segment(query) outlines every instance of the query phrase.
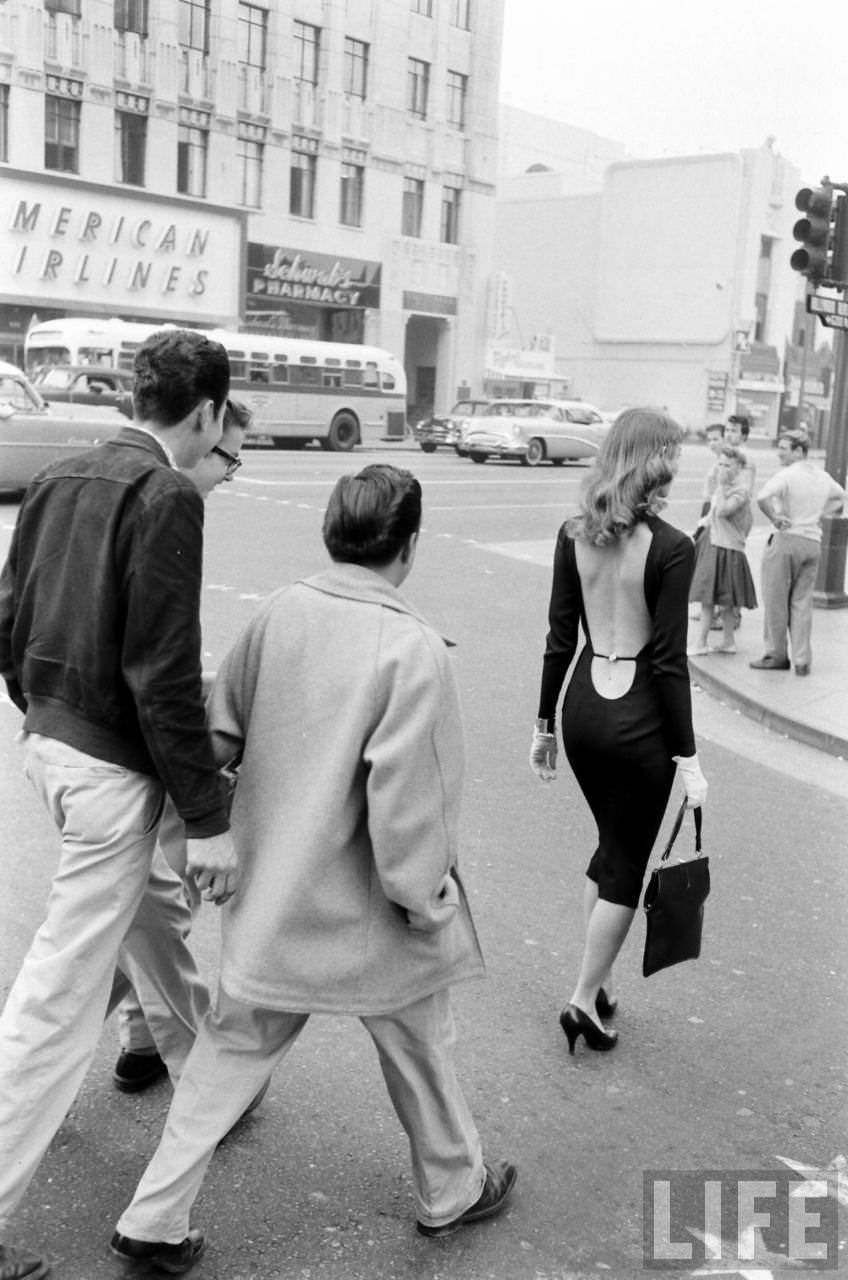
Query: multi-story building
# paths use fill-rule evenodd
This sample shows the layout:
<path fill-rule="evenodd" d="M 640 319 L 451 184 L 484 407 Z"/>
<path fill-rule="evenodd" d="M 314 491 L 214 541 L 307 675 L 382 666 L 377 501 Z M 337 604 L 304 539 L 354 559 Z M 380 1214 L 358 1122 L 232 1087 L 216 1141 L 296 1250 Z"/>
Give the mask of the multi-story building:
<path fill-rule="evenodd" d="M 34 317 L 85 314 L 261 329 L 382 345 L 404 357 L 412 406 L 448 402 L 459 384 L 475 385 L 482 374 L 497 162 L 497 97 L 504 0 L 5 0 L 0 6 L 0 354 L 20 360 L 23 336 Z"/>
<path fill-rule="evenodd" d="M 608 408 L 637 403 L 663 404 L 694 429 L 736 410 L 750 414 L 757 430 L 774 436 L 785 396 L 783 349 L 791 334 L 800 278 L 789 266 L 799 171 L 770 145 L 738 153 L 639 160 L 612 157 L 613 144 L 550 122 L 535 130 L 527 113 L 508 112 L 502 132 L 514 142 L 503 154 L 496 226 L 496 260 L 509 301 L 499 334 L 499 350 L 519 352 L 540 338 L 556 358 L 555 371 L 569 380 L 569 390 Z M 529 139 L 522 158 L 521 137 Z"/>

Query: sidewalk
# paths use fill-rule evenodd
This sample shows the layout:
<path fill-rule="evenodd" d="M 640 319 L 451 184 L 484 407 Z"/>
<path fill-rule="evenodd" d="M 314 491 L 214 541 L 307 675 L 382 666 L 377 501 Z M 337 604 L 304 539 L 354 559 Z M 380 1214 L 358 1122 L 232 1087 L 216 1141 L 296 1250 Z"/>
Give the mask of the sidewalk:
<path fill-rule="evenodd" d="M 816 607 L 814 611 L 812 634 L 813 658 L 809 677 L 800 678 L 791 672 L 751 670 L 748 662 L 763 655 L 762 609 L 742 610 L 742 623 L 736 634 L 737 654 L 689 658 L 692 681 L 711 694 L 768 727 L 828 753 L 848 760 L 848 608 L 826 609 Z M 769 530 L 758 524 L 749 537 L 746 550 L 756 584 L 758 600 L 761 596 L 760 564 Z M 697 622 L 691 621 L 689 635 L 690 644 L 696 643 Z M 718 633 L 711 633 L 711 643 L 718 643 Z"/>

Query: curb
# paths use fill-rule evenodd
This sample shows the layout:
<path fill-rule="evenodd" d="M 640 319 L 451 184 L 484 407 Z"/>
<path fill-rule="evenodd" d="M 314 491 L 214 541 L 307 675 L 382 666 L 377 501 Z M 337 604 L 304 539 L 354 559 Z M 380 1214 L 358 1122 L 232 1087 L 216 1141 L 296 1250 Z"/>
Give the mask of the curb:
<path fill-rule="evenodd" d="M 690 658 L 688 664 L 692 681 L 712 696 L 719 698 L 728 705 L 768 728 L 833 756 L 848 759 L 848 739 L 793 718 L 765 705 L 755 698 L 724 682 Z"/>

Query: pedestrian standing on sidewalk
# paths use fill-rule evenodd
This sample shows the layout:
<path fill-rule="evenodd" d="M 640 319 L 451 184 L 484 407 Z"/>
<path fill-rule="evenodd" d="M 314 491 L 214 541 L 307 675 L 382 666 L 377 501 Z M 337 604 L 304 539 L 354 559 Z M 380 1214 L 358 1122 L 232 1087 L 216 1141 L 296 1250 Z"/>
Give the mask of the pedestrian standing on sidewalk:
<path fill-rule="evenodd" d="M 718 483 L 711 500 L 709 512 L 699 523 L 706 530 L 701 539 L 689 599 L 701 604 L 700 631 L 697 643 L 689 652 L 690 657 L 714 653 L 733 654 L 737 652 L 734 637 L 736 609 L 754 609 L 757 604 L 754 583 L 745 551 L 745 543 L 752 526 L 751 497 L 742 475 L 746 460 L 741 450 L 724 444 L 717 460 Z M 721 644 L 709 647 L 708 638 L 715 610 L 720 616 L 723 632 Z"/>
<path fill-rule="evenodd" d="M 244 878 L 224 920 L 218 996 L 175 1091 L 164 1135 L 112 1240 L 112 1251 L 178 1272 L 188 1269 L 203 1251 L 203 1234 L 189 1228 L 190 1212 L 218 1143 L 293 1045 L 312 1012 L 359 1017 L 375 1044 L 390 1097 L 410 1142 L 418 1231 L 438 1237 L 499 1212 L 512 1192 L 517 1170 L 507 1162 L 484 1163 L 479 1135 L 455 1074 L 450 985 L 483 974 L 483 961 L 457 865 L 464 749 L 458 697 L 445 642 L 404 599 L 399 589 L 413 567 L 421 518 L 421 488 L 413 474 L 388 465 L 373 465 L 337 481 L 324 518 L 324 539 L 334 567 L 276 593 L 262 606 L 220 668 L 207 709 L 220 760 L 243 752 L 232 818 Z"/>
<path fill-rule="evenodd" d="M 733 414 L 728 419 L 725 429 L 723 440 L 723 444 L 732 446 L 742 451 L 744 456 L 744 465 L 740 475 L 740 479 L 747 489 L 753 501 L 756 484 L 756 469 L 746 448 L 750 433 L 750 422 L 747 415 Z"/>
<path fill-rule="evenodd" d="M 762 559 L 762 590 L 764 614 L 764 656 L 748 664 L 755 669 L 789 671 L 793 662 L 796 675 L 809 676 L 811 669 L 811 634 L 814 590 L 821 550 L 821 518 L 841 513 L 845 499 L 845 491 L 828 473 L 808 459 L 809 441 L 806 432 L 788 431 L 781 434 L 778 443 L 779 470 L 760 490 L 757 497 L 759 507 L 774 526 Z"/>
<path fill-rule="evenodd" d="M 610 1050 L 618 1037 L 601 1022 L 618 1006 L 612 995 L 612 968 L 638 907 L 646 867 L 668 803 L 676 771 L 680 773 L 690 808 L 705 803 L 707 786 L 699 765 L 692 726 L 690 682 L 686 657 L 687 605 L 694 555 L 692 539 L 659 516 L 678 468 L 683 429 L 659 410 L 627 409 L 616 419 L 589 474 L 577 516 L 563 525 L 557 538 L 538 711 L 531 742 L 530 766 L 543 782 L 556 778 L 556 707 L 576 649 L 581 624 L 585 640 L 565 695 L 562 717 L 563 740 L 568 760 L 598 825 L 597 847 L 587 867 L 584 889 L 585 946 L 577 984 L 559 1019 L 571 1052 L 580 1034 L 590 1050 Z"/>
<path fill-rule="evenodd" d="M 184 940 L 157 911 L 144 911 L 157 832 L 166 791 L 186 823 L 188 864 L 206 898 L 223 903 L 234 889 L 237 865 L 224 798 L 206 725 L 202 692 L 199 612 L 204 508 L 196 488 L 177 469 L 192 466 L 219 443 L 230 364 L 224 347 L 197 333 L 169 329 L 151 336 L 135 353 L 134 422 L 105 444 L 48 467 L 35 478 L 24 497 L 0 583 L 0 669 L 12 699 L 24 714 L 25 770 L 61 832 L 61 850 L 44 921 L 29 949 L 0 1017 L 0 1239 L 75 1097 L 95 1053 L 118 961 L 134 982 L 141 973 L 155 983 L 171 1017 L 160 1042 L 169 1070 L 178 1075 L 189 1052 L 206 994 Z M 1 1243 L 0 1270 L 3 1280 L 39 1280 L 49 1272 L 47 1260 Z"/>
<path fill-rule="evenodd" d="M 750 420 L 746 414 L 732 414 L 728 419 L 724 436 L 724 443 L 731 445 L 743 451 L 745 460 L 745 464 L 741 471 L 740 480 L 746 487 L 753 505 L 756 483 L 756 468 L 746 447 L 750 432 Z M 734 629 L 739 629 L 741 622 L 741 608 L 734 607 Z"/>
<path fill-rule="evenodd" d="M 705 432 L 707 443 L 712 455 L 709 468 L 704 478 L 702 489 L 702 504 L 700 514 L 702 518 L 709 513 L 711 500 L 718 481 L 717 459 L 723 445 L 726 428 L 724 422 L 715 422 L 707 425 Z M 703 524 L 699 523 L 694 534 L 697 552 L 701 552 L 701 545 L 705 537 Z M 721 630 L 721 623 L 718 611 L 715 611 L 712 624 L 712 630 Z M 700 611 L 689 615 L 695 619 L 700 619 Z"/>
<path fill-rule="evenodd" d="M 201 905 L 201 897 L 194 878 L 187 874 L 186 826 L 169 795 L 165 801 L 149 884 L 155 910 L 172 912 L 176 929 L 188 937 L 193 917 Z M 167 1067 L 159 1052 L 138 995 L 127 978 L 119 970 L 110 1002 L 112 1007 L 118 999 L 118 1025 L 120 1052 L 112 1075 L 116 1086 L 121 1092 L 138 1092 L 149 1087 L 167 1073 Z M 181 469 L 205 500 L 218 485 L 230 481 L 241 464 L 240 453 L 252 416 L 246 405 L 230 397 L 226 402 L 221 440 L 193 467 Z M 142 993 L 145 1005 L 159 1009 L 159 1002 L 155 987 L 145 981 Z M 204 687 L 211 687 L 211 679 L 204 675 Z"/>

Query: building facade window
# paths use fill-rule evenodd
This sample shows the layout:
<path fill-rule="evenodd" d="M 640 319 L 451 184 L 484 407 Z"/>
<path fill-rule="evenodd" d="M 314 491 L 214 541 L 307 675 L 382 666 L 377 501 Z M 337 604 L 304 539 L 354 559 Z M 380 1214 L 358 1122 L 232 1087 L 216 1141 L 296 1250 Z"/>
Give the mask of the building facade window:
<path fill-rule="evenodd" d="M 462 131 L 465 127 L 468 77 L 460 72 L 447 71 L 447 102 L 446 113 L 447 123 L 454 128 Z"/>
<path fill-rule="evenodd" d="M 426 119 L 428 107 L 430 63 L 414 58 L 408 58 L 408 69 L 407 108 L 410 114 L 420 119 Z"/>
<path fill-rule="evenodd" d="M 245 207 L 260 208 L 262 200 L 262 176 L 264 156 L 264 146 L 261 142 L 239 138 L 237 154 L 240 172 L 240 204 Z"/>
<path fill-rule="evenodd" d="M 428 17 L 432 17 L 432 0 L 411 0 L 411 12 L 419 14 Z"/>
<path fill-rule="evenodd" d="M 289 211 L 294 216 L 313 219 L 315 215 L 315 193 L 317 170 L 317 159 L 314 154 L 292 151 L 290 177 L 290 192 Z"/>
<path fill-rule="evenodd" d="M 451 25 L 467 30 L 470 29 L 470 16 L 471 0 L 450 0 L 450 21 Z"/>
<path fill-rule="evenodd" d="M 349 37 L 345 37 L 344 50 L 343 81 L 343 92 L 351 96 L 364 100 L 367 95 L 369 52 L 369 44 Z"/>
<path fill-rule="evenodd" d="M 115 29 L 123 33 L 132 32 L 144 37 L 148 36 L 148 0 L 114 0 L 114 15 L 113 20 Z"/>
<path fill-rule="evenodd" d="M 461 196 L 461 188 L 444 186 L 442 190 L 440 240 L 444 243 L 455 244 L 459 242 L 459 227 Z"/>
<path fill-rule="evenodd" d="M 250 3 L 240 2 L 238 8 L 238 29 L 237 33 L 238 49 L 238 61 L 242 64 L 264 71 L 266 67 L 267 27 L 267 10 Z"/>
<path fill-rule="evenodd" d="M 403 235 L 419 238 L 421 234 L 423 215 L 424 193 L 424 180 L 406 177 L 404 181 L 402 208 L 402 223 L 401 230 Z"/>
<path fill-rule="evenodd" d="M 79 173 L 79 140 L 81 109 L 81 102 L 67 98 L 45 95 L 45 151 L 44 168 Z"/>
<path fill-rule="evenodd" d="M 143 186 L 145 181 L 145 165 L 147 120 L 145 116 L 133 112 L 115 111 L 116 181 L 125 184 Z"/>
<path fill-rule="evenodd" d="M 180 194 L 202 197 L 206 196 L 208 135 L 206 130 L 181 124 L 178 129 L 178 158 L 177 189 Z"/>
<path fill-rule="evenodd" d="M 47 13 L 62 13 L 77 17 L 81 17 L 81 0 L 44 0 L 44 8 Z"/>
<path fill-rule="evenodd" d="M 352 163 L 344 162 L 341 167 L 340 198 L 340 209 L 339 220 L 341 224 L 359 228 L 362 224 L 365 171 L 363 166 Z"/>
<path fill-rule="evenodd" d="M 178 39 L 181 46 L 194 49 L 206 54 L 209 50 L 209 0 L 179 0 L 178 27 Z"/>
<path fill-rule="evenodd" d="M 318 81 L 321 28 L 299 21 L 294 21 L 294 64 L 293 75 L 296 80 L 316 86 Z"/>
<path fill-rule="evenodd" d="M 8 162 L 9 156 L 8 146 L 9 130 L 9 86 L 3 83 L 0 87 L 0 162 Z"/>

